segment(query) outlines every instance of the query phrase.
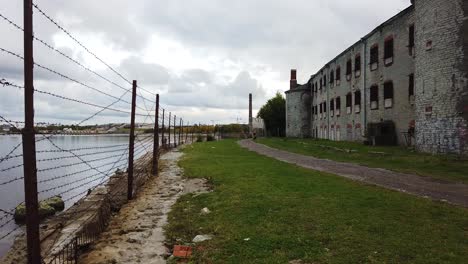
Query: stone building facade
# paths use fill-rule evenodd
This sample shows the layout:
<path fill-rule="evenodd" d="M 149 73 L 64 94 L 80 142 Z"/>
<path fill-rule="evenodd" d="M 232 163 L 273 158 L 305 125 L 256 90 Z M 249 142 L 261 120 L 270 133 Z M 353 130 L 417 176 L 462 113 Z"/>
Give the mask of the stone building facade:
<path fill-rule="evenodd" d="M 369 138 L 369 129 L 372 125 L 386 124 L 390 123 L 395 135 L 395 142 L 401 145 L 414 145 L 418 150 L 426 152 L 468 154 L 468 0 L 414 0 L 412 5 L 379 26 L 325 65 L 303 85 L 298 85 L 296 79 L 296 70 L 292 70 L 290 88 L 286 93 L 286 133 L 288 137 L 310 137 L 334 140 L 363 141 Z"/>

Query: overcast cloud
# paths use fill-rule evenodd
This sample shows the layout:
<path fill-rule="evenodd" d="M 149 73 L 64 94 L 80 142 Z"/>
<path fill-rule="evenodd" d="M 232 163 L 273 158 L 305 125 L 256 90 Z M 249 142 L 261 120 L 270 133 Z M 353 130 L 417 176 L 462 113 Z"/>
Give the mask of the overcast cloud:
<path fill-rule="evenodd" d="M 278 91 L 283 92 L 289 88 L 289 70 L 297 67 L 299 82 L 304 82 L 325 63 L 374 28 L 409 5 L 409 0 L 241 0 L 234 1 L 214 0 L 174 0 L 170 1 L 150 0 L 68 0 L 35 0 L 41 9 L 66 28 L 91 50 L 130 80 L 136 79 L 141 87 L 161 95 L 161 105 L 192 123 L 209 123 L 213 120 L 222 123 L 247 121 L 248 94 L 253 93 L 255 110 Z M 95 71 L 123 87 L 130 87 L 127 83 L 86 52 L 35 10 L 34 25 L 36 36 Z M 35 61 L 111 95 L 120 97 L 125 91 L 89 73 L 39 43 L 35 43 Z M 36 121 L 72 123 L 85 118 L 100 109 L 52 98 L 44 95 L 36 95 Z M 113 103 L 114 99 L 35 67 L 35 88 L 103 105 Z M 0 115 L 16 120 L 22 120 L 23 110 L 22 91 L 11 87 L 0 87 Z M 22 85 L 22 61 L 0 51 L 0 78 Z M 0 19 L 1 47 L 22 55 L 22 33 Z M 22 26 L 22 1 L 0 0 L 0 13 Z M 118 122 L 128 122 L 126 113 L 105 112 L 87 123 Z M 138 104 L 141 108 L 155 109 L 149 103 L 139 99 Z M 123 101 L 113 107 L 128 111 L 129 105 Z M 153 95 L 142 91 L 143 96 L 153 99 Z M 126 94 L 123 99 L 130 101 L 130 94 Z M 141 122 L 145 119 L 141 117 L 137 120 Z"/>

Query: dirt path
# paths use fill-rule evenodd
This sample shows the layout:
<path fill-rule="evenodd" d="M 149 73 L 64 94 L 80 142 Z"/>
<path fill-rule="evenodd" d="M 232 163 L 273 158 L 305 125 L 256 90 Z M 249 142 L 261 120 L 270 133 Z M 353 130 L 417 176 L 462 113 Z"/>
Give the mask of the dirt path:
<path fill-rule="evenodd" d="M 182 170 L 177 166 L 177 162 L 183 154 L 175 150 L 163 155 L 161 159 L 162 168 L 159 177 L 150 180 L 134 200 L 123 206 L 119 213 L 113 217 L 107 229 L 93 245 L 89 251 L 83 254 L 80 258 L 79 263 L 94 264 L 127 263 L 166 263 L 165 256 L 169 253 L 164 244 L 165 239 L 163 231 L 163 227 L 167 221 L 167 215 L 171 207 L 182 194 L 197 192 L 205 192 L 207 189 L 204 180 L 198 179 L 188 180 L 182 179 Z"/>
<path fill-rule="evenodd" d="M 324 172 L 327 172 L 352 179 L 411 194 L 436 200 L 445 201 L 450 203 L 468 207 L 468 185 L 432 179 L 428 177 L 423 177 L 415 175 L 400 173 L 378 168 L 371 168 L 354 164 L 321 159 L 311 157 L 271 148 L 261 144 L 256 143 L 250 140 L 242 140 L 238 142 L 241 146 L 257 153 L 306 168 Z"/>

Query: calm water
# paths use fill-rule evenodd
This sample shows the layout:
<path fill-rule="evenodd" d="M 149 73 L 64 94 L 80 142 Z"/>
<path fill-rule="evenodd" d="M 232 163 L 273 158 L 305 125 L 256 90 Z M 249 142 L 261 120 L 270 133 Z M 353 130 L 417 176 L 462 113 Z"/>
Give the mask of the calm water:
<path fill-rule="evenodd" d="M 37 156 L 39 200 L 60 194 L 66 202 L 66 207 L 69 207 L 82 197 L 87 190 L 107 180 L 117 168 L 123 169 L 127 168 L 128 152 L 128 135 L 104 135 L 72 136 L 57 135 L 51 137 L 51 141 L 47 140 L 40 140 L 44 136 L 37 136 L 38 143 L 36 144 Z M 14 209 L 18 204 L 24 201 L 24 183 L 22 179 L 6 184 L 1 184 L 23 176 L 23 157 L 15 157 L 4 161 L 0 163 L 0 209 L 7 211 Z M 21 135 L 0 135 L 0 160 L 4 157 L 16 146 L 21 142 Z M 17 227 L 13 222 L 7 223 L 12 218 L 0 211 L 0 233 L 1 237 Z M 145 145 L 147 149 L 151 150 L 152 143 L 147 139 L 148 135 L 139 136 L 141 142 L 135 144 L 135 159 L 147 152 L 141 145 Z M 11 235 L 0 241 L 0 256 L 2 256 L 12 243 L 15 235 Z M 54 144 L 63 149 L 93 148 L 98 147 L 100 149 L 93 149 L 73 150 L 75 154 L 80 156 L 94 168 L 98 168 L 99 172 L 85 164 L 70 152 L 61 152 Z M 22 153 L 21 146 L 10 155 L 18 155 Z"/>

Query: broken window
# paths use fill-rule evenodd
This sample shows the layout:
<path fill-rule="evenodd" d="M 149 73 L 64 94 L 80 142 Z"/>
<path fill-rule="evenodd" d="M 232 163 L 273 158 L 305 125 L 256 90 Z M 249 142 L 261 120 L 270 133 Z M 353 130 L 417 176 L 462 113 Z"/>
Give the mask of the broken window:
<path fill-rule="evenodd" d="M 394 91 L 393 86 L 393 82 L 389 81 L 384 83 L 384 107 L 387 108 L 391 108 L 393 105 L 393 97 L 394 97 L 393 93 Z"/>
<path fill-rule="evenodd" d="M 379 53 L 379 49 L 377 44 L 373 46 L 372 46 L 370 50 L 370 69 L 372 70 L 376 70 L 378 67 Z"/>
<path fill-rule="evenodd" d="M 354 95 L 354 101 L 355 109 L 355 113 L 359 113 L 361 109 L 360 110 L 361 102 L 361 93 L 360 91 L 356 91 Z"/>
<path fill-rule="evenodd" d="M 393 37 L 389 37 L 385 40 L 384 51 L 384 64 L 386 65 L 390 65 L 393 63 L 394 51 L 394 41 Z"/>
<path fill-rule="evenodd" d="M 378 109 L 378 100 L 379 102 L 378 95 L 378 85 L 372 85 L 370 88 L 370 106 L 371 110 Z"/>
<path fill-rule="evenodd" d="M 355 61 L 355 70 L 354 68 L 355 73 L 355 77 L 359 77 L 361 74 L 361 57 L 359 53 L 357 56 L 356 54 Z"/>
<path fill-rule="evenodd" d="M 346 106 L 347 114 L 350 114 L 352 109 L 352 95 L 353 94 L 349 93 L 346 96 Z"/>
<path fill-rule="evenodd" d="M 349 59 L 346 64 L 346 76 L 347 80 L 350 80 L 351 79 L 352 67 L 352 63 L 351 59 Z"/>

